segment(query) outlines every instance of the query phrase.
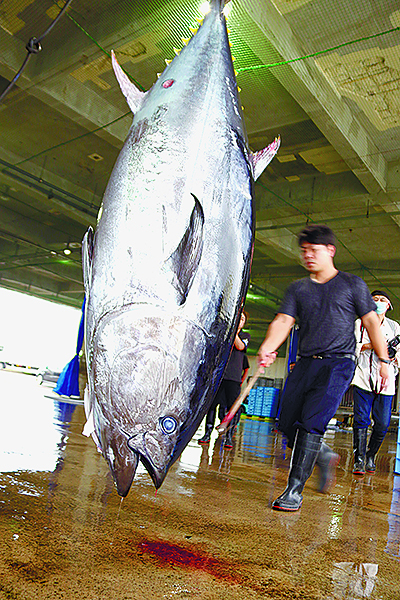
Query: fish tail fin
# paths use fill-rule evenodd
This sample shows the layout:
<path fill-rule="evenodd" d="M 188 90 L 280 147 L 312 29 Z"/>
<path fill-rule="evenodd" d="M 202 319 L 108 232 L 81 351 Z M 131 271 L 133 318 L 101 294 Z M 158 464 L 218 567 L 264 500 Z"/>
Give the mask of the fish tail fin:
<path fill-rule="evenodd" d="M 126 98 L 128 104 L 133 114 L 135 114 L 143 103 L 143 100 L 146 93 L 141 91 L 132 83 L 119 64 L 117 59 L 113 50 L 111 52 L 112 64 L 114 71 L 122 92 Z"/>
<path fill-rule="evenodd" d="M 222 12 L 225 6 L 230 0 L 210 0 L 210 6 L 213 6 L 211 5 L 216 4 L 219 8 L 220 12 Z"/>
<path fill-rule="evenodd" d="M 210 10 L 210 11 L 217 10 L 222 14 L 223 10 L 225 6 L 230 0 L 209 0 Z"/>
<path fill-rule="evenodd" d="M 259 151 L 254 153 L 250 153 L 250 161 L 252 165 L 253 171 L 253 177 L 255 181 L 262 173 L 275 156 L 280 146 L 280 135 L 274 141 L 265 148 Z"/>

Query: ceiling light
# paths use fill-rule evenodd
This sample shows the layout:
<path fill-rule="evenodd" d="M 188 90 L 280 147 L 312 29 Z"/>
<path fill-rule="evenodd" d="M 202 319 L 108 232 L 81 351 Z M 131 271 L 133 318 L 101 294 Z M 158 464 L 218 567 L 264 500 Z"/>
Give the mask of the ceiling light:
<path fill-rule="evenodd" d="M 203 2 L 199 8 L 200 13 L 204 16 L 210 11 L 210 6 L 209 2 Z"/>
<path fill-rule="evenodd" d="M 296 160 L 296 156 L 293 154 L 285 154 L 287 155 L 283 155 L 277 156 L 278 161 L 282 163 L 291 162 Z"/>
<path fill-rule="evenodd" d="M 103 160 L 103 157 L 97 153 L 93 153 L 93 154 L 87 156 L 91 159 L 95 161 L 99 161 Z"/>
<path fill-rule="evenodd" d="M 232 2 L 229 1 L 225 6 L 223 10 L 223 12 L 226 18 L 228 18 L 231 13 L 233 6 L 232 7 Z"/>
<path fill-rule="evenodd" d="M 69 243 L 67 243 L 67 245 L 65 249 L 64 248 L 63 252 L 65 255 L 70 255 L 72 251 L 71 250 L 69 246 Z"/>

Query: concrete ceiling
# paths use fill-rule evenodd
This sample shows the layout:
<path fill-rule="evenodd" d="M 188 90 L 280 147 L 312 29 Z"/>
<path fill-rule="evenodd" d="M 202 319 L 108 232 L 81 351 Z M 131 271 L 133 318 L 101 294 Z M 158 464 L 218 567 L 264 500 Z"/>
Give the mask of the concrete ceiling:
<path fill-rule="evenodd" d="M 233 0 L 228 23 L 251 149 L 258 150 L 280 133 L 282 140 L 280 153 L 256 184 L 257 229 L 251 288 L 247 300 L 254 351 L 258 346 L 289 282 L 306 274 L 299 263 L 296 234 L 308 221 L 330 224 L 339 239 L 336 266 L 362 276 L 371 288 L 383 288 L 391 293 L 395 318 L 400 318 L 400 12 L 398 0 L 318 0 Z M 181 37 L 190 37 L 189 26 L 195 26 L 201 0 L 149 0 L 143 3 L 130 0 L 74 0 L 66 13 L 42 42 L 43 51 L 32 57 L 17 83 L 0 105 L 0 285 L 80 308 L 83 297 L 80 244 L 88 225 L 95 225 L 97 212 L 110 172 L 133 120 L 112 71 L 108 54 L 113 47 L 125 71 L 144 89 L 148 89 L 165 66 L 164 58 L 173 58 L 173 48 L 182 47 Z M 26 57 L 25 45 L 32 36 L 40 37 L 60 11 L 53 0 L 7 0 L 0 6 L 0 91 L 6 87 Z M 67 257 L 62 253 L 68 244 L 73 252 Z"/>

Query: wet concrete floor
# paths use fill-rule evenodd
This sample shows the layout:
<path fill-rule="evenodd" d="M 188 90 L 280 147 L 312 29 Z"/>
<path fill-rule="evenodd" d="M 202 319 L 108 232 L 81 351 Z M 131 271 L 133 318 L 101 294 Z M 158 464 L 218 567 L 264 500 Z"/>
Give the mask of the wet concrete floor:
<path fill-rule="evenodd" d="M 271 501 L 284 489 L 290 461 L 282 438 L 270 423 L 242 418 L 231 450 L 224 450 L 215 436 L 208 448 L 197 445 L 201 427 L 156 494 L 147 472 L 140 468 L 128 497 L 120 502 L 106 464 L 93 442 L 80 434 L 85 420 L 83 406 L 50 400 L 51 390 L 37 385 L 34 377 L 0 371 L 1 418 L 0 423 L 0 599 L 24 600 L 45 599 L 126 600 L 190 599 L 251 600 L 260 599 L 378 599 L 385 600 L 400 599 L 400 476 L 393 475 L 397 436 L 389 433 L 377 461 L 378 473 L 357 478 L 351 474 L 352 438 L 349 431 L 328 431 L 327 439 L 341 455 L 336 485 L 328 496 L 316 492 L 316 473 L 307 482 L 302 510 L 291 514 L 271 511 Z"/>

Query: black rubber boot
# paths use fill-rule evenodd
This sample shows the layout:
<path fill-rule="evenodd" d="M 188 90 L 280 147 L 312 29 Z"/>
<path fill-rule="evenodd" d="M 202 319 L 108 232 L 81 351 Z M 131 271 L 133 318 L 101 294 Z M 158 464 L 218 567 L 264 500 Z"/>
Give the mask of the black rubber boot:
<path fill-rule="evenodd" d="M 375 457 L 384 439 L 385 435 L 379 434 L 373 431 L 369 441 L 368 448 L 366 455 L 366 471 L 369 473 L 374 473 L 376 470 Z"/>
<path fill-rule="evenodd" d="M 198 444 L 208 444 L 210 441 L 211 434 L 213 430 L 213 424 L 210 424 L 206 423 L 206 428 L 204 436 L 202 437 L 198 440 Z"/>
<path fill-rule="evenodd" d="M 233 439 L 234 429 L 234 425 L 231 423 L 229 427 L 226 432 L 223 445 L 225 446 L 223 447 L 230 450 L 233 446 Z"/>
<path fill-rule="evenodd" d="M 305 483 L 311 474 L 321 447 L 322 437 L 320 434 L 308 433 L 299 429 L 292 453 L 291 467 L 289 475 L 287 489 L 272 503 L 272 508 L 276 510 L 287 511 L 297 511 L 301 506 L 303 498 L 302 493 Z"/>
<path fill-rule="evenodd" d="M 367 434 L 367 427 L 362 429 L 353 429 L 353 437 L 354 459 L 354 463 L 353 474 L 364 475 L 365 473 L 365 460 L 366 456 Z"/>
<path fill-rule="evenodd" d="M 319 468 L 319 485 L 318 490 L 322 493 L 327 493 L 330 488 L 334 486 L 336 479 L 336 468 L 341 457 L 333 451 L 325 442 L 322 442 L 320 450 L 317 457 L 316 464 Z"/>

